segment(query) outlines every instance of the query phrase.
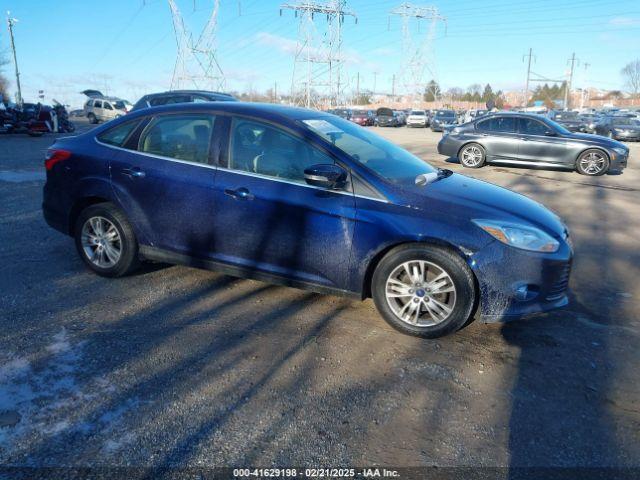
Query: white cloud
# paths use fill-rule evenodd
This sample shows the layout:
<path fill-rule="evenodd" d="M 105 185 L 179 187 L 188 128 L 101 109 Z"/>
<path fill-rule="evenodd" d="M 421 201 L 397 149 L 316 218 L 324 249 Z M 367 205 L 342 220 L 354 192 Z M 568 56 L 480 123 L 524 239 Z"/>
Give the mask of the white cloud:
<path fill-rule="evenodd" d="M 626 17 L 621 16 L 619 17 L 615 17 L 609 20 L 608 24 L 612 26 L 621 27 L 635 26 L 640 25 L 640 18 Z"/>

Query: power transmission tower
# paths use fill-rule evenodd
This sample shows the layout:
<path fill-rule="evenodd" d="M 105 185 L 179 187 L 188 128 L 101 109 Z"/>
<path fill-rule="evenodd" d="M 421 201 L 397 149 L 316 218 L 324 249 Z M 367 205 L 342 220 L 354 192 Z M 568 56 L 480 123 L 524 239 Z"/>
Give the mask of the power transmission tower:
<path fill-rule="evenodd" d="M 224 74 L 217 60 L 216 53 L 215 39 L 218 13 L 220 0 L 212 0 L 213 6 L 211 14 L 206 24 L 197 39 L 186 29 L 183 18 L 174 0 L 168 0 L 172 15 L 173 24 L 177 45 L 177 55 L 170 89 L 176 89 L 189 87 L 198 89 L 217 90 L 223 90 L 225 82 Z"/>
<path fill-rule="evenodd" d="M 529 98 L 529 88 L 531 73 L 531 66 L 532 58 L 536 59 L 532 52 L 532 48 L 530 48 L 528 55 L 524 55 L 522 59 L 528 58 L 528 62 L 526 81 L 525 87 L 524 102 L 524 107 L 526 108 L 528 104 Z"/>
<path fill-rule="evenodd" d="M 10 41 L 13 57 L 15 69 L 16 83 L 17 90 L 16 99 L 16 104 L 20 107 L 22 107 L 23 101 L 21 90 L 20 76 L 17 59 L 14 36 L 13 31 L 13 27 L 18 20 L 10 16 L 10 12 L 7 12 L 7 21 L 10 37 Z"/>
<path fill-rule="evenodd" d="M 285 3 L 279 8 L 293 10 L 296 17 L 299 18 L 298 35 L 294 60 L 291 89 L 291 95 L 292 103 L 310 108 L 320 108 L 323 103 L 330 105 L 338 105 L 342 103 L 345 87 L 343 69 L 344 59 L 341 52 L 343 28 L 345 16 L 351 16 L 356 18 L 355 13 L 346 10 L 346 0 L 333 0 L 326 4 L 304 0 L 300 0 L 296 3 Z M 321 35 L 316 25 L 316 16 L 326 19 L 326 28 Z"/>
<path fill-rule="evenodd" d="M 399 75 L 400 81 L 404 86 L 406 94 L 410 97 L 413 103 L 417 103 L 423 96 L 425 85 L 424 79 L 425 69 L 429 72 L 433 80 L 437 82 L 437 75 L 435 61 L 435 53 L 433 48 L 438 22 L 446 22 L 446 18 L 440 14 L 437 8 L 432 6 L 419 6 L 405 2 L 390 11 L 390 15 L 400 16 L 402 20 L 402 38 L 404 58 L 402 64 L 402 70 Z M 421 34 L 420 22 L 427 22 L 427 28 Z"/>

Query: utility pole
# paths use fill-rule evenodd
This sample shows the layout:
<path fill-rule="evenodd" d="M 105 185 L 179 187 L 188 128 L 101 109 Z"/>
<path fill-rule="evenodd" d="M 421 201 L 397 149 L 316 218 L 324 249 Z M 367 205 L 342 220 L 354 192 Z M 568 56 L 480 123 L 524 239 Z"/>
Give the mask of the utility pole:
<path fill-rule="evenodd" d="M 395 97 L 395 82 L 396 76 L 394 73 L 392 76 L 392 97 L 396 98 Z"/>
<path fill-rule="evenodd" d="M 583 85 L 581 93 L 581 106 L 580 104 L 581 111 L 584 107 L 585 101 L 585 98 L 588 94 L 586 84 L 587 86 L 586 77 L 586 70 L 592 65 L 588 63 L 584 63 L 584 67 L 585 71 L 583 79 Z"/>
<path fill-rule="evenodd" d="M 319 101 L 323 93 L 316 88 L 323 90 L 330 105 L 339 105 L 342 101 L 343 79 L 342 69 L 344 61 L 341 54 L 343 30 L 345 16 L 353 16 L 357 23 L 356 13 L 346 10 L 346 0 L 331 0 L 327 3 L 321 3 L 310 0 L 298 0 L 294 3 L 285 3 L 280 6 L 280 15 L 283 9 L 293 10 L 294 14 L 299 20 L 298 33 L 291 86 L 292 103 L 310 108 L 315 107 L 320 107 Z M 316 17 L 326 18 L 326 31 L 325 35 L 319 35 L 316 23 Z M 302 85 L 303 91 L 299 90 Z"/>
<path fill-rule="evenodd" d="M 524 61 L 524 58 L 528 58 L 528 63 L 526 81 L 525 87 L 524 106 L 526 108 L 528 104 L 529 96 L 529 88 L 531 69 L 531 63 L 533 55 L 532 52 L 532 48 L 529 49 L 529 54 L 522 57 Z"/>
<path fill-rule="evenodd" d="M 356 102 L 358 102 L 359 104 L 360 98 L 360 75 L 358 71 L 357 73 L 356 92 Z"/>
<path fill-rule="evenodd" d="M 573 78 L 575 62 L 576 62 L 575 53 L 574 51 L 570 60 L 569 59 L 570 65 L 570 70 L 568 82 L 565 86 L 565 94 L 564 105 L 565 111 L 569 109 L 570 94 Z"/>
<path fill-rule="evenodd" d="M 274 96 L 274 103 L 280 103 L 278 102 L 277 89 L 277 81 L 274 81 L 274 88 L 273 92 Z"/>
<path fill-rule="evenodd" d="M 16 103 L 21 109 L 23 102 L 21 91 L 20 76 L 19 71 L 13 31 L 13 26 L 18 20 L 10 17 L 10 12 L 7 12 L 7 20 L 10 37 L 11 48 L 12 50 L 15 68 L 16 83 L 17 89 Z"/>
<path fill-rule="evenodd" d="M 373 92 L 374 96 L 376 94 L 377 76 L 380 73 L 376 71 L 373 72 L 374 77 L 373 88 Z"/>

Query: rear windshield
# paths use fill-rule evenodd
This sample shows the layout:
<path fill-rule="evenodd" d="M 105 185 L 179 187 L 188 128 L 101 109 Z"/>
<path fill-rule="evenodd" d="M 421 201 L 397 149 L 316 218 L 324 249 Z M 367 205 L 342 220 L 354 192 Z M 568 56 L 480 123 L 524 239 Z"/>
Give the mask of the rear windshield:
<path fill-rule="evenodd" d="M 455 116 L 455 112 L 448 110 L 441 110 L 436 113 L 436 117 L 453 117 Z"/>

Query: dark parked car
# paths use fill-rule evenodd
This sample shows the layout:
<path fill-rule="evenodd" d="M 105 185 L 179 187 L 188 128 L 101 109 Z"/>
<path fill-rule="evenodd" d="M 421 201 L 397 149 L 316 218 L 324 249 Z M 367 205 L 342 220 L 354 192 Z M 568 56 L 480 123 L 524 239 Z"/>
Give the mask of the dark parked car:
<path fill-rule="evenodd" d="M 330 114 L 310 110 L 255 103 L 221 102 L 146 108 L 75 137 L 59 138 L 47 152 L 43 208 L 47 224 L 75 238 L 78 253 L 88 267 L 101 276 L 118 277 L 133 271 L 143 259 L 215 269 L 234 275 L 363 299 L 372 296 L 380 313 L 392 326 L 408 334 L 434 338 L 454 331 L 466 324 L 478 306 L 486 321 L 547 310 L 567 305 L 567 288 L 572 252 L 564 222 L 540 204 L 505 189 L 446 170 L 439 170 L 368 130 Z"/>
<path fill-rule="evenodd" d="M 385 107 L 377 108 L 376 115 L 375 124 L 380 127 L 400 127 L 400 122 L 398 117 L 393 110 Z"/>
<path fill-rule="evenodd" d="M 640 141 L 640 122 L 634 118 L 623 116 L 608 116 L 602 118 L 595 126 L 595 133 L 612 139 L 621 140 L 627 140 Z"/>
<path fill-rule="evenodd" d="M 217 101 L 237 101 L 237 99 L 231 95 L 226 93 L 197 90 L 174 90 L 169 91 L 145 95 L 137 101 L 132 110 L 133 111 L 138 109 L 164 105 L 180 103 L 191 103 Z"/>
<path fill-rule="evenodd" d="M 583 126 L 582 132 L 587 133 L 594 134 L 597 123 L 601 120 L 601 116 L 593 113 L 580 114 L 578 119 L 582 122 Z"/>
<path fill-rule="evenodd" d="M 586 125 L 580 118 L 577 112 L 571 111 L 551 111 L 548 115 L 549 118 L 555 122 L 561 125 L 566 129 L 572 132 L 579 132 L 584 131 Z"/>
<path fill-rule="evenodd" d="M 433 116 L 431 122 L 430 127 L 433 132 L 442 132 L 447 127 L 457 124 L 457 113 L 453 110 L 437 110 Z"/>
<path fill-rule="evenodd" d="M 505 163 L 538 166 L 572 168 L 585 175 L 601 175 L 610 170 L 623 170 L 627 165 L 629 150 L 625 145 L 617 141 L 591 135 L 570 132 L 562 126 L 545 117 L 531 114 L 522 114 L 503 113 L 487 116 L 468 124 L 453 128 L 447 131 L 437 146 L 440 154 L 458 158 L 463 167 L 478 168 L 487 163 Z"/>
<path fill-rule="evenodd" d="M 355 123 L 362 126 L 373 126 L 375 117 L 374 113 L 370 110 L 353 110 L 350 120 Z"/>

